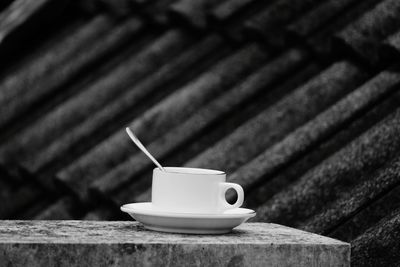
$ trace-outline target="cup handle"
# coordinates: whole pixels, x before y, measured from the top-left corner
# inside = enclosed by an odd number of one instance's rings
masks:
[[[231,209],[240,207],[243,203],[244,199],[244,192],[242,187],[238,184],[234,183],[230,183],[224,182],[225,183],[220,183],[221,190],[221,194],[222,204],[224,209]],[[234,189],[237,193],[237,199],[235,203],[233,204],[228,203],[225,195],[227,190],[231,188]]]

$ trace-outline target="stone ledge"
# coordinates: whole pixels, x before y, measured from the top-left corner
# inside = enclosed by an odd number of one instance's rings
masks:
[[[191,266],[350,266],[350,245],[340,241],[276,224],[258,223],[247,223],[236,228],[232,233],[224,235],[191,235],[162,233],[146,230],[138,222],[73,221],[0,221],[0,262],[6,266],[10,263],[15,266]]]

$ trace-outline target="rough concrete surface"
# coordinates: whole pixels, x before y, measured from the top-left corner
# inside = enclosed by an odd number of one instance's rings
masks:
[[[15,266],[350,266],[350,245],[340,241],[276,224],[258,223],[248,223],[238,227],[231,234],[221,235],[201,235],[169,234],[146,230],[142,225],[136,222],[72,221],[0,221],[0,263],[6,266],[10,265]]]

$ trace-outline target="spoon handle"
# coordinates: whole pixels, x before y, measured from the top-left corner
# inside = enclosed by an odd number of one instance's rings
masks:
[[[161,165],[149,152],[135,135],[130,129],[129,127],[126,127],[126,131],[129,136],[134,143],[138,146],[138,148],[142,150],[142,152],[146,154],[153,162],[159,169],[165,172],[167,171],[161,166]]]

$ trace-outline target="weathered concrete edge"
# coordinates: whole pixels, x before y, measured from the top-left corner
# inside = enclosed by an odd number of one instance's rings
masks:
[[[161,233],[147,230],[140,224],[136,222],[101,222],[79,221],[2,221],[0,229],[0,263],[10,263],[17,266],[41,266],[45,265],[56,266],[106,266],[110,265],[127,266],[134,264],[143,266],[166,265],[176,266],[199,265],[207,266],[224,265],[231,263],[235,265],[274,266],[350,266],[350,244],[333,239],[275,224],[259,223],[245,224],[235,230],[229,235],[203,236]]]
[[[246,223],[236,228],[230,233],[222,235],[197,235],[162,233],[148,230],[140,223],[133,221],[25,221],[20,221],[4,220],[0,222],[0,243],[82,243],[93,244],[102,243],[106,244],[121,243],[170,243],[172,239],[180,243],[187,243],[228,244],[268,244],[272,243],[276,244],[295,245],[349,245],[349,244],[339,240],[300,230],[281,225],[270,223]]]
[[[341,245],[334,248],[323,246],[296,246],[292,247],[282,246],[277,246],[242,244],[217,245],[199,244],[85,244],[58,244],[51,243],[47,244],[0,244],[0,262],[7,264],[11,263],[17,266],[95,266],[130,266],[134,265],[147,266],[190,266],[194,265],[209,266],[223,266],[227,265],[240,266],[342,266],[350,266],[350,251],[349,246]]]

